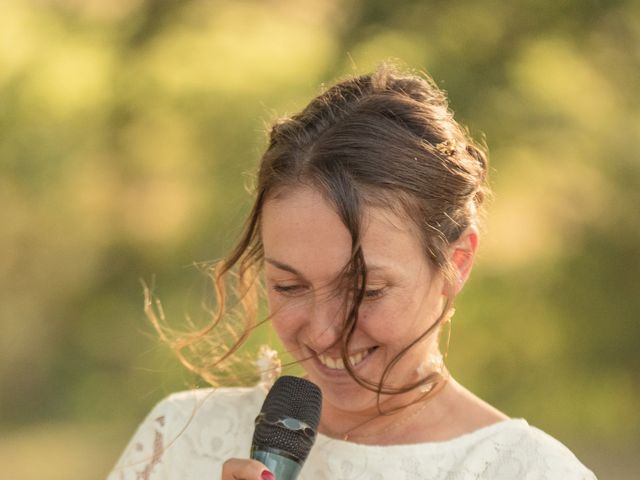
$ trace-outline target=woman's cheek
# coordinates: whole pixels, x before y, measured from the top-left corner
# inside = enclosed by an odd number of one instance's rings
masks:
[[[281,340],[286,341],[295,338],[296,332],[301,328],[304,321],[304,310],[299,303],[293,302],[288,299],[282,299],[272,298],[270,302],[271,324]]]
[[[386,303],[380,302],[373,302],[360,309],[359,322],[360,329],[364,331],[369,337],[387,342],[393,339],[400,331],[393,326],[399,326],[397,321],[398,313],[390,302]]]

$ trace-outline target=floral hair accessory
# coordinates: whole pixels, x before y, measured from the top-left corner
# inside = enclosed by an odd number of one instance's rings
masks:
[[[448,139],[435,145],[436,150],[443,154],[447,156],[451,156],[455,154],[456,150],[456,144],[454,140]]]

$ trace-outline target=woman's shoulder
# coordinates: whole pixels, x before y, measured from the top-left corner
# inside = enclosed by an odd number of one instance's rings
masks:
[[[478,468],[482,470],[482,477],[498,477],[523,478],[529,475],[535,478],[554,479],[591,479],[596,478],[563,443],[540,429],[531,425],[524,418],[511,418],[475,395],[451,378],[450,386],[460,420],[460,431],[466,432],[447,441],[437,444],[440,448],[448,450],[468,463],[474,471]]]
[[[202,431],[211,432],[222,432],[248,435],[252,432],[254,420],[266,395],[266,390],[257,384],[253,387],[234,387],[204,388],[180,391],[172,393],[159,402],[155,409],[159,415],[163,415],[168,436],[178,438],[182,435],[188,437],[202,435]]]
[[[215,470],[223,459],[247,453],[250,445],[254,419],[266,395],[266,390],[260,386],[236,388],[207,388],[187,390],[172,393],[157,402],[137,428],[108,479],[151,478],[155,479],[182,478],[204,478],[193,475]]]
[[[456,478],[471,480],[490,478],[513,478],[555,480],[595,480],[594,474],[582,464],[570,450],[559,441],[520,418],[509,418],[447,440],[410,444],[386,445],[367,445],[333,439],[319,434],[318,443],[311,452],[309,468],[320,471],[328,468],[331,474],[325,477],[318,475],[318,478],[337,478],[339,472],[346,468],[371,473],[385,473],[381,478],[394,478],[400,472],[406,472],[406,478],[429,478],[433,479]]]
[[[488,473],[491,478],[508,476],[515,478],[530,476],[551,480],[560,479],[596,479],[595,475],[588,468],[584,466],[572,451],[560,441],[538,428],[531,425],[524,419],[512,419],[498,423],[492,434],[486,438],[486,443],[495,453],[493,460],[490,464]]]
[[[252,412],[262,404],[267,390],[257,385],[253,387],[215,387],[190,389],[170,393],[157,402],[151,409],[141,424],[155,423],[167,430],[171,430],[172,425],[181,420],[194,419],[202,420],[206,417],[225,418],[237,416],[242,412]]]

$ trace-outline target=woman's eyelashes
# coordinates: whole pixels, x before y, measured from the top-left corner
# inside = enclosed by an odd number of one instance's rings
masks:
[[[373,289],[367,289],[365,292],[365,297],[370,299],[377,298],[381,297],[384,293],[385,291],[385,287],[381,287],[383,288]]]
[[[278,293],[285,296],[295,296],[303,294],[306,288],[300,285],[289,285],[285,286],[281,285],[275,285],[271,288]],[[368,299],[373,299],[381,297],[384,293],[386,289],[384,286],[380,288],[374,288],[366,289],[365,292],[364,297]]]
[[[302,287],[297,285],[285,286],[275,285],[271,288],[277,292],[284,295],[291,295],[297,293]]]

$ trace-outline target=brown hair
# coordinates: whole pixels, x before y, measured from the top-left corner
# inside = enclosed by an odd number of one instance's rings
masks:
[[[219,385],[243,342],[258,324],[258,303],[262,293],[258,275],[263,262],[263,247],[260,235],[261,214],[266,201],[282,192],[304,185],[318,190],[335,209],[353,239],[351,257],[342,274],[354,295],[342,327],[341,346],[345,367],[359,384],[380,394],[405,392],[420,385],[429,384],[437,386],[443,376],[433,372],[413,384],[398,388],[385,387],[385,380],[393,367],[407,350],[440,327],[453,305],[453,298],[448,297],[443,313],[437,321],[390,362],[378,383],[358,377],[347,360],[347,346],[356,326],[359,307],[364,297],[367,274],[360,242],[362,209],[367,206],[385,207],[410,220],[420,238],[426,258],[447,280],[452,281],[453,269],[446,250],[468,226],[478,223],[482,204],[489,192],[487,182],[488,159],[484,148],[474,143],[467,131],[455,121],[444,93],[427,74],[402,71],[395,64],[383,63],[371,74],[346,78],[317,96],[300,113],[277,120],[270,130],[268,146],[260,161],[255,188],[255,200],[239,240],[230,253],[211,268],[210,273],[215,289],[217,308],[211,312],[211,320],[204,328],[170,341],[154,312],[149,293],[146,288],[146,312],[163,339],[170,343],[183,364],[213,385]],[[230,277],[236,279],[232,293],[241,309],[235,312],[228,308],[226,281]]]

